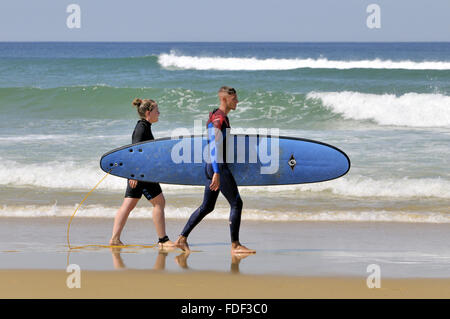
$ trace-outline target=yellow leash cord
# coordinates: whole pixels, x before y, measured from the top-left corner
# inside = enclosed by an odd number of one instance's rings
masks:
[[[88,247],[110,248],[126,248],[130,247],[151,248],[157,246],[157,244],[149,245],[95,245],[87,245],[81,246],[71,247],[69,238],[70,228],[71,223],[76,213],[83,203],[90,195],[111,172],[112,168],[106,173],[106,174],[94,187],[94,188],[90,190],[81,202],[79,203],[71,217],[68,223],[67,234],[67,243],[70,250],[75,249],[82,249]]]
[[[75,215],[78,210],[83,203],[98,186],[110,173],[112,169],[111,170],[107,172],[105,176],[95,185],[93,189],[91,189],[80,203],[79,203],[74,212],[70,218],[68,225],[67,232],[67,242],[69,249],[75,249],[70,246],[70,244],[69,235],[71,222]]]

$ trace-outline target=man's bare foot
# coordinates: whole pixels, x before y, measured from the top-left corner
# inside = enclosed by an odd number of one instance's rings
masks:
[[[163,243],[158,243],[158,245],[160,250],[169,251],[174,250],[176,248],[175,243],[169,240]]]
[[[181,249],[186,252],[188,252],[190,251],[189,246],[187,242],[187,237],[180,235],[176,241],[174,242],[175,246]]]
[[[232,245],[231,250],[231,254],[252,254],[256,253],[256,250],[250,249],[245,246],[242,245],[238,242],[233,242]]]
[[[121,239],[116,239],[112,238],[109,243],[110,246],[124,246],[124,244],[119,240]]]

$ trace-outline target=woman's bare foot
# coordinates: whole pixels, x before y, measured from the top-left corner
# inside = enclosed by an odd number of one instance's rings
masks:
[[[124,246],[124,244],[119,240],[121,239],[111,238],[110,242],[109,240],[109,245],[112,246]]]
[[[180,235],[176,241],[174,242],[175,246],[181,249],[186,252],[188,252],[190,251],[189,246],[187,242],[187,237]]]
[[[231,254],[252,254],[256,253],[256,250],[254,250],[250,249],[245,246],[242,245],[238,242],[233,242],[231,248]]]
[[[167,251],[174,250],[176,248],[175,243],[169,240],[163,243],[158,243],[159,249],[162,250]]]

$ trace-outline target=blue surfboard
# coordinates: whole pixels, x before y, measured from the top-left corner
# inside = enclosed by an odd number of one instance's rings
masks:
[[[350,159],[344,152],[333,146],[318,141],[296,138],[238,134],[227,137],[226,161],[238,185],[246,186],[278,185],[311,183],[331,180],[345,175],[350,169]],[[205,185],[205,162],[209,161],[209,149],[206,136],[187,136],[174,139],[168,138],[163,138],[145,142],[127,145],[113,150],[103,155],[100,161],[101,169],[116,176],[141,181],[157,182],[169,184],[194,185]]]

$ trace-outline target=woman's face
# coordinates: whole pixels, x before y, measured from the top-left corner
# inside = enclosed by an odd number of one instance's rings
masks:
[[[160,112],[159,113],[158,105],[156,105],[151,111],[147,111],[146,114],[146,118],[148,122],[153,123],[158,122],[158,120]]]

